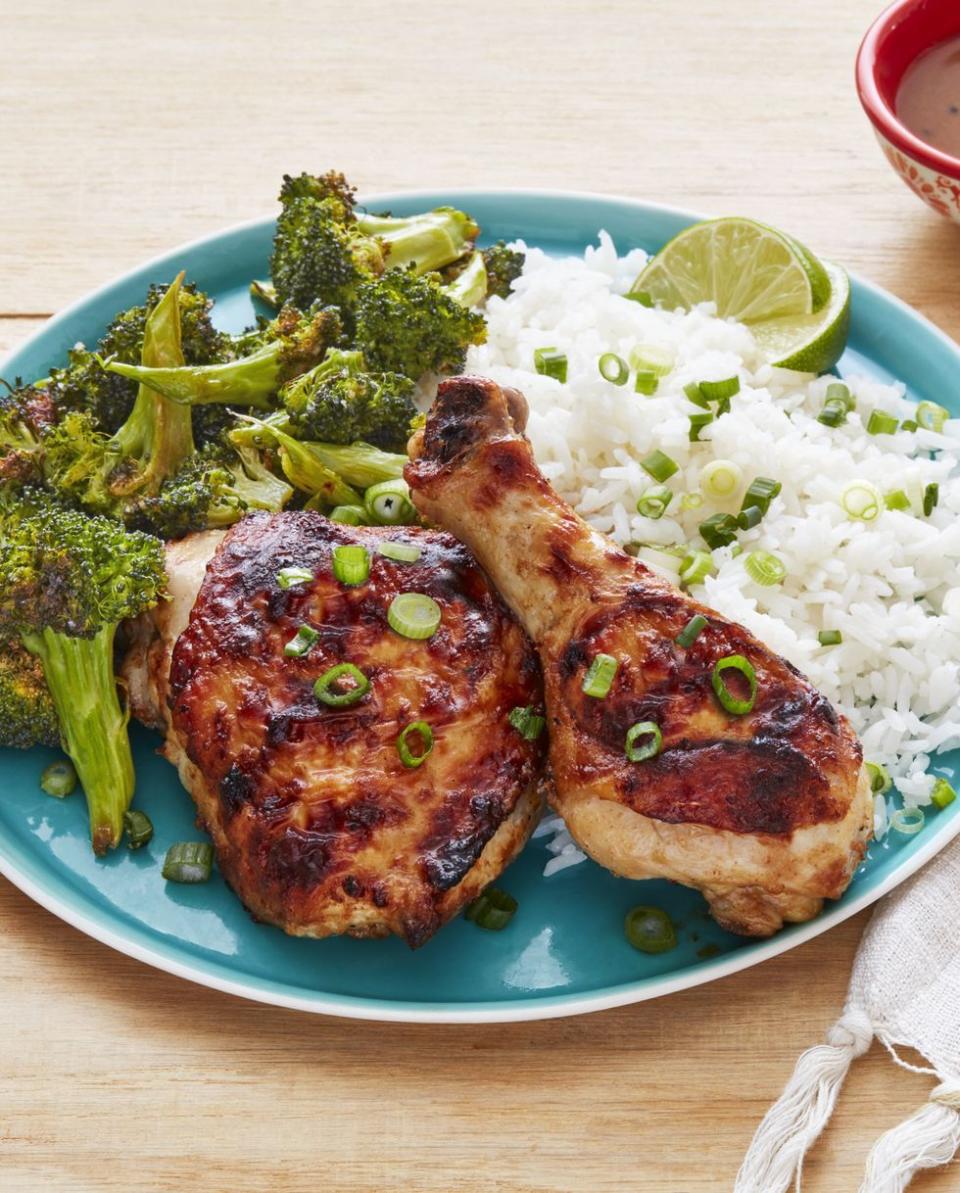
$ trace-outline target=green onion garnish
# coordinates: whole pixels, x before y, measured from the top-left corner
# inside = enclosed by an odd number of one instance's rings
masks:
[[[434,744],[434,736],[430,725],[424,721],[417,721],[406,726],[397,738],[396,747],[402,763],[406,768],[416,768],[423,764],[432,751]],[[412,737],[420,737],[420,752],[414,753],[408,741]]]
[[[345,707],[355,704],[367,694],[371,686],[369,678],[357,667],[351,663],[345,662],[330,668],[314,683],[313,689],[315,697],[326,706],[337,708]],[[344,680],[349,681],[346,687],[343,683]]]
[[[949,411],[938,404],[928,401],[923,401],[918,404],[916,411],[916,422],[920,428],[937,432],[942,431],[943,427],[949,416]]]
[[[568,363],[567,356],[553,347],[545,347],[534,350],[534,359],[535,371],[540,374],[551,377],[562,383],[566,383],[567,377]]]
[[[659,482],[664,482],[676,473],[679,467],[673,459],[659,450],[655,450],[639,461],[641,467],[654,479]]]
[[[899,424],[898,419],[884,412],[875,409],[870,415],[868,420],[866,429],[868,433],[873,435],[880,434],[891,434],[895,432]]]
[[[755,478],[748,487],[741,504],[741,515],[746,514],[749,509],[759,509],[761,518],[765,516],[773,499],[781,493],[782,483],[763,476]],[[743,529],[749,528],[741,523]],[[757,524],[751,521],[750,525]]]
[[[126,837],[127,847],[132,850],[136,850],[148,844],[154,834],[154,828],[148,816],[141,810],[127,810],[123,816],[123,824]]]
[[[213,861],[213,848],[208,842],[187,841],[175,843],[168,849],[162,867],[162,875],[165,880],[178,883],[194,884],[208,881],[211,876]]]
[[[750,578],[755,582],[760,585],[769,587],[781,583],[786,578],[786,569],[782,561],[775,555],[767,551],[757,550],[747,555],[744,561],[744,566]]]
[[[419,561],[422,553],[420,548],[412,544],[390,540],[382,540],[377,545],[377,550],[379,554],[395,562],[414,563]]]
[[[52,763],[43,771],[40,777],[40,787],[47,794],[57,798],[64,798],[72,793],[77,784],[78,779],[75,767],[68,761],[64,760]]]
[[[366,511],[363,506],[353,505],[337,505],[328,515],[329,520],[343,524],[354,525],[366,525]]]
[[[387,616],[390,627],[401,636],[415,640],[424,640],[432,637],[440,625],[442,617],[440,606],[429,596],[420,593],[406,592],[394,597],[389,607]]]
[[[320,637],[319,632],[311,626],[304,624],[298,628],[297,633],[284,645],[284,653],[286,657],[296,658],[305,656]]]
[[[816,420],[824,425],[834,428],[844,424],[847,419],[848,408],[842,400],[827,400]]]
[[[904,420],[901,424],[901,430],[907,432],[916,432],[918,429],[918,423],[914,420]]]
[[[840,501],[841,506],[850,518],[865,522],[874,520],[879,515],[882,500],[878,491],[870,482],[863,480],[856,480],[846,485],[841,494]]]
[[[286,590],[295,585],[312,581],[314,577],[312,571],[304,567],[290,566],[281,569],[276,576],[277,583],[280,588]]]
[[[676,637],[675,642],[685,649],[689,648],[696,640],[709,623],[705,616],[698,614],[690,619]]]
[[[840,630],[823,630],[818,632],[818,641],[821,646],[830,646],[842,644],[842,635]]]
[[[715,664],[712,675],[712,686],[718,700],[725,710],[734,715],[744,715],[750,712],[754,706],[757,692],[757,683],[755,671],[748,659],[741,655],[724,656]],[[745,679],[750,694],[745,698],[737,697],[727,686],[724,674],[728,671],[736,672]]]
[[[930,483],[925,487],[923,495],[923,511],[925,516],[929,516],[937,505],[939,500],[939,483]]]
[[[655,520],[661,518],[667,510],[674,496],[673,492],[666,485],[655,485],[646,490],[642,496],[638,499],[636,507],[638,513]]]
[[[676,947],[677,939],[676,930],[670,916],[659,908],[639,906],[628,911],[624,923],[624,932],[627,940],[632,947],[644,953],[655,955],[665,953]]]
[[[513,708],[508,716],[509,724],[520,733],[524,739],[530,741],[535,740],[539,737],[546,725],[546,721],[544,717],[536,712],[532,706]]]
[[[340,582],[348,586],[357,586],[366,582],[370,573],[370,556],[365,546],[349,544],[334,547],[332,553],[332,560],[334,576]]]
[[[625,754],[630,762],[640,762],[650,759],[660,753],[662,746],[662,733],[658,725],[651,721],[635,723],[627,732],[625,742]],[[637,744],[638,739],[643,739]]]
[[[629,368],[626,361],[616,353],[608,352],[601,355],[598,359],[598,370],[601,376],[608,382],[617,386],[623,386],[629,378]]]
[[[700,432],[707,426],[714,421],[714,413],[702,413],[689,416],[690,429],[688,438],[690,442],[700,442]]]
[[[906,493],[902,490],[894,490],[889,492],[885,495],[884,500],[887,509],[894,510],[910,510],[910,501]]]
[[[736,376],[717,381],[703,381],[699,383],[700,392],[708,402],[725,402],[738,393],[741,387],[739,377]]]
[[[727,546],[735,541],[738,525],[736,518],[728,514],[717,513],[702,522],[699,526],[700,535],[711,549]]]
[[[683,391],[686,397],[695,405],[704,410],[709,410],[709,403],[703,394],[699,383],[695,382],[691,382],[683,387]]]
[[[705,465],[700,474],[700,481],[701,489],[712,497],[720,499],[728,498],[738,490],[742,481],[742,471],[738,465],[732,461],[724,459],[717,459]]]
[[[614,657],[600,652],[593,658],[583,680],[582,691],[588,696],[601,699],[607,696],[611,688],[618,669],[618,662]]]
[[[679,578],[682,584],[688,587],[700,582],[713,573],[714,568],[711,556],[708,551],[694,550],[685,555],[681,561]]]
[[[683,495],[681,502],[681,509],[685,511],[700,508],[703,504],[703,498],[701,494],[692,492]]]
[[[405,481],[399,478],[381,482],[368,488],[364,494],[364,503],[367,514],[375,525],[389,525],[408,524],[417,521],[417,512],[409,498],[409,489]]]
[[[897,809],[890,818],[890,826],[902,835],[911,836],[920,832],[924,826],[925,820],[925,814],[922,808],[917,807],[912,809],[904,808]]]
[[[892,788],[893,782],[888,770],[884,765],[871,762],[865,763],[870,783],[871,791],[875,794],[882,794]]]
[[[467,906],[464,912],[464,918],[481,928],[492,931],[499,931],[507,926],[518,908],[517,900],[500,888],[490,887]]]
[[[659,378],[668,375],[673,369],[676,360],[672,353],[656,345],[646,344],[641,344],[634,347],[629,353],[629,364],[638,372],[648,372]]]
[[[736,519],[739,530],[748,530],[753,528],[761,522],[763,518],[763,510],[758,506],[750,506],[738,514]]]
[[[659,384],[659,378],[653,371],[647,370],[637,370],[635,377],[635,392],[648,396],[653,396],[657,391]]]
[[[842,382],[835,381],[828,384],[826,391],[825,398],[827,402],[834,402],[841,401],[849,412],[856,408],[856,399],[851,393],[848,386]]]
[[[948,781],[943,778],[937,778],[934,784],[931,794],[931,802],[939,809],[944,809],[956,800],[957,796],[957,792]]]

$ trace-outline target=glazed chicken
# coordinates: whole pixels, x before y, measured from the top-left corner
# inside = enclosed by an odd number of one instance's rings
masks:
[[[581,848],[611,871],[630,878],[664,877],[702,890],[718,923],[734,932],[765,937],[789,921],[806,921],[846,887],[869,839],[873,805],[859,743],[845,719],[788,663],[768,650],[746,630],[693,601],[583,522],[543,479],[524,434],[527,410],[523,396],[483,378],[460,377],[444,382],[424,428],[412,438],[406,477],[420,512],[468,545],[534,640],[544,673],[554,804]],[[588,670],[598,655],[609,655],[617,667],[606,696],[583,691]],[[726,663],[720,671],[726,704],[712,685],[716,664],[737,655],[755,671],[756,697],[750,706],[748,667]],[[697,614],[706,620],[701,631],[686,647],[676,640]]]
[[[256,918],[298,935],[401,936],[417,947],[486,887],[519,852],[540,814],[544,739],[529,741],[508,720],[513,708],[543,707],[539,666],[529,641],[465,548],[443,531],[345,526],[307,511],[249,516],[225,534],[210,531],[168,546],[171,601],[137,623],[123,669],[134,715],[167,731],[165,755],[176,765],[213,840],[222,875]],[[388,625],[390,601],[404,591],[425,594],[438,603],[442,621],[431,637],[414,641]],[[361,543],[370,553],[368,581],[351,587],[332,574],[332,548]],[[327,703],[314,692],[314,682],[344,662],[359,670],[327,686]],[[376,550],[386,540],[421,552],[412,563],[389,559]],[[291,656],[285,649],[305,625],[314,631],[306,653]],[[418,730],[404,739],[405,761],[397,740],[408,725],[424,721],[433,735],[433,748]],[[287,587],[286,567],[306,570]]]

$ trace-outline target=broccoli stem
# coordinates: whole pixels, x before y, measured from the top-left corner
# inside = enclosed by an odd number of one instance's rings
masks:
[[[406,268],[412,266],[414,273],[419,275],[436,270],[462,257],[470,248],[480,228],[466,214],[447,207],[405,218],[398,218],[361,213],[357,214],[357,224],[362,232],[379,240],[387,249],[387,268]]]
[[[123,814],[131,803],[135,785],[135,774],[127,728],[128,716],[120,706],[113,666],[113,648],[116,626],[108,623],[91,638],[67,636],[48,629],[20,635],[26,648],[40,659],[59,722],[63,746],[75,766],[86,795],[94,853],[103,854],[120,843],[123,827]]]
[[[453,281],[444,287],[446,293],[466,307],[478,306],[487,297],[488,283],[487,272],[482,252],[477,251],[472,254],[467,265],[456,277]]]
[[[135,380],[179,404],[187,407],[216,403],[267,408],[281,381],[283,344],[278,339],[252,354],[234,361],[214,365],[158,368],[131,365],[118,361],[103,361],[107,370]]]

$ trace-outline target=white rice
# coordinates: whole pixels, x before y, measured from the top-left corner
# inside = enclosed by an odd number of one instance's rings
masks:
[[[691,590],[693,596],[749,629],[800,669],[849,718],[863,743],[866,758],[887,766],[907,807],[928,805],[934,777],[927,771],[934,753],[960,745],[960,480],[960,419],[949,420],[942,431],[869,435],[864,428],[873,409],[910,419],[915,410],[900,383],[885,384],[862,374],[844,376],[858,403],[844,426],[832,429],[817,422],[829,379],[775,369],[763,362],[747,327],[717,318],[708,303],[688,313],[649,309],[622,297],[647,258],[640,249],[619,258],[609,235],[582,258],[556,259],[529,248],[525,269],[509,299],[488,302],[488,343],[470,351],[467,368],[522,390],[531,406],[528,432],[543,473],[584,518],[621,544],[702,545],[697,525],[714,512],[737,512],[744,488],[757,474],[781,481],[784,488],[759,526],[739,536],[745,552],[736,558],[729,547],[713,551],[716,574]],[[676,494],[699,493],[701,468],[715,458],[733,460],[743,471],[743,485],[728,503],[706,498],[699,509],[683,510],[677,498],[660,521],[636,514],[636,499],[653,483],[638,462],[656,447],[680,465],[669,484]],[[671,352],[676,364],[650,399],[602,380],[597,357],[610,350],[626,358],[642,344]],[[702,431],[700,443],[689,442],[689,415],[696,411],[682,392],[688,381],[721,380],[737,373],[742,384],[729,412]],[[870,523],[851,520],[840,505],[841,491],[852,480],[871,481],[882,494],[901,488],[911,499],[911,512],[884,510]],[[744,568],[745,553],[759,548],[775,553],[788,568],[784,584],[765,588],[751,581]],[[549,873],[583,859],[558,817],[540,827],[551,833]],[[534,371],[534,349],[553,345],[569,358],[566,385]],[[661,573],[677,580],[680,560],[644,546],[638,556]],[[928,518],[920,513],[924,485],[939,482],[939,504]],[[821,648],[816,635],[823,629],[841,630],[843,644]],[[876,829],[883,835],[892,805],[877,797]]]

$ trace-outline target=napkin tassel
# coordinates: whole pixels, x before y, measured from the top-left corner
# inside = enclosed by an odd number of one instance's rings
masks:
[[[853,1061],[868,1050],[873,1038],[872,1024],[863,1009],[848,1006],[838,1022],[828,1031],[825,1044],[812,1047],[802,1054],[781,1096],[768,1112],[758,1128],[737,1177],[734,1193],[787,1193],[794,1180],[799,1190],[803,1160],[806,1152],[823,1130],[833,1111],[839,1091]]]
[[[915,1174],[922,1169],[938,1167],[948,1163],[960,1148],[960,1084],[943,1083],[932,1091],[928,1102],[912,1116],[880,1137],[870,1153],[860,1193],[902,1193]]]

